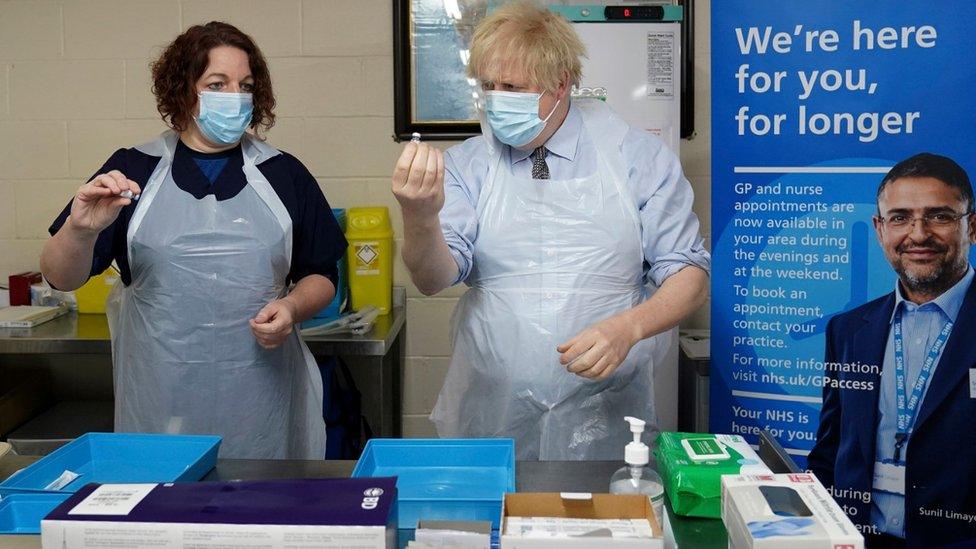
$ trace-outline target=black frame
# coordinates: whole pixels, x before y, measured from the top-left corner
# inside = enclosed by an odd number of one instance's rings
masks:
[[[678,0],[678,4],[684,7],[684,14],[681,24],[681,58],[680,62],[682,67],[681,82],[680,138],[690,139],[694,134],[694,41],[695,37],[694,26],[694,0]]]
[[[476,122],[440,123],[414,122],[411,97],[412,74],[411,19],[411,0],[393,0],[393,55],[394,77],[394,140],[398,142],[411,139],[412,133],[419,132],[425,140],[460,140],[480,134],[480,125]]]
[[[393,0],[393,57],[394,79],[394,140],[398,142],[411,139],[411,135],[415,132],[422,134],[425,140],[460,140],[480,134],[479,122],[436,123],[414,122],[411,97],[412,74],[411,19],[411,0]],[[681,91],[680,138],[690,138],[694,133],[694,0],[678,0],[678,4],[684,7],[684,16],[681,22]]]

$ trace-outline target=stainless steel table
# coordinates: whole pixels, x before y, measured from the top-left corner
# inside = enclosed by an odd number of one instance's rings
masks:
[[[342,334],[303,337],[314,356],[336,355],[349,359],[354,378],[362,396],[364,414],[378,436],[397,437],[402,435],[401,391],[405,354],[405,291],[397,286],[393,291],[394,308],[390,314],[378,317],[373,329],[365,335]],[[72,313],[30,329],[0,329],[0,367],[5,355],[111,355],[111,344],[106,315]]]

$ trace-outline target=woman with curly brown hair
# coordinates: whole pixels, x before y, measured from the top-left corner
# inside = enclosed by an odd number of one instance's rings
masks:
[[[321,379],[313,358],[293,327],[327,305],[335,295],[337,264],[347,244],[315,179],[297,159],[262,142],[257,133],[273,126],[275,104],[267,62],[251,38],[229,24],[213,22],[191,27],[166,48],[152,67],[153,91],[160,114],[171,129],[147,144],[117,151],[87,184],[82,185],[49,230],[53,236],[45,245],[40,262],[47,281],[62,290],[74,290],[115,261],[122,279],[109,298],[108,311],[113,347],[116,431],[217,434],[223,437],[222,458],[324,458],[325,448]]]

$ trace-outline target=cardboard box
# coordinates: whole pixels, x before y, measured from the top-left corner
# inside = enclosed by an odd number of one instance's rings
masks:
[[[43,549],[85,549],[101,547],[125,547],[129,549],[220,547],[259,547],[273,549],[299,549],[353,547],[360,549],[396,549],[396,478],[384,478],[146,484],[89,484],[50,513],[41,523]]]
[[[502,529],[500,536],[502,549],[557,549],[660,548],[664,547],[661,527],[656,520],[651,502],[646,495],[623,495],[576,493],[507,493],[504,497],[502,511]],[[654,538],[638,539],[595,537],[526,538],[507,531],[506,527],[509,517],[551,517],[581,519],[641,519],[649,522]]]
[[[865,540],[848,517],[814,475],[807,473],[794,474],[730,475],[722,477],[722,519],[728,532],[730,546],[739,549],[751,548],[756,549],[778,548],[799,549],[828,548],[841,549],[863,549]]]

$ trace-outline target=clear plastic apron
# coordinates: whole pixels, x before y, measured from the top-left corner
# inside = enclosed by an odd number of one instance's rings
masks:
[[[291,262],[292,226],[288,212],[256,165],[280,152],[246,135],[242,144],[243,168],[248,184],[236,197],[218,202],[212,194],[199,200],[175,186],[171,169],[178,136],[169,132],[137,149],[162,159],[146,184],[128,229],[127,243],[132,279],[128,288],[118,282],[109,299],[108,311],[112,340],[116,402],[115,429],[121,432],[216,434],[222,436],[221,458],[270,458],[323,459],[326,437],[322,411],[322,380],[313,357],[295,331],[275,350],[266,350],[256,342],[248,323],[265,304],[286,294],[285,281]]]
[[[602,103],[579,102],[585,128],[599,152],[598,172],[588,177],[566,180],[536,180],[514,177],[501,147],[489,147],[491,158],[488,178],[478,201],[478,233],[468,291],[460,300],[452,321],[454,351],[450,368],[431,418],[442,437],[515,437],[517,459],[568,460],[621,460],[623,447],[631,438],[624,416],[632,415],[656,424],[653,401],[653,365],[666,354],[669,333],[639,342],[607,381],[591,381],[566,371],[555,348],[592,324],[635,306],[644,300],[642,234],[634,199],[626,187],[626,171],[619,146],[629,127]]]

